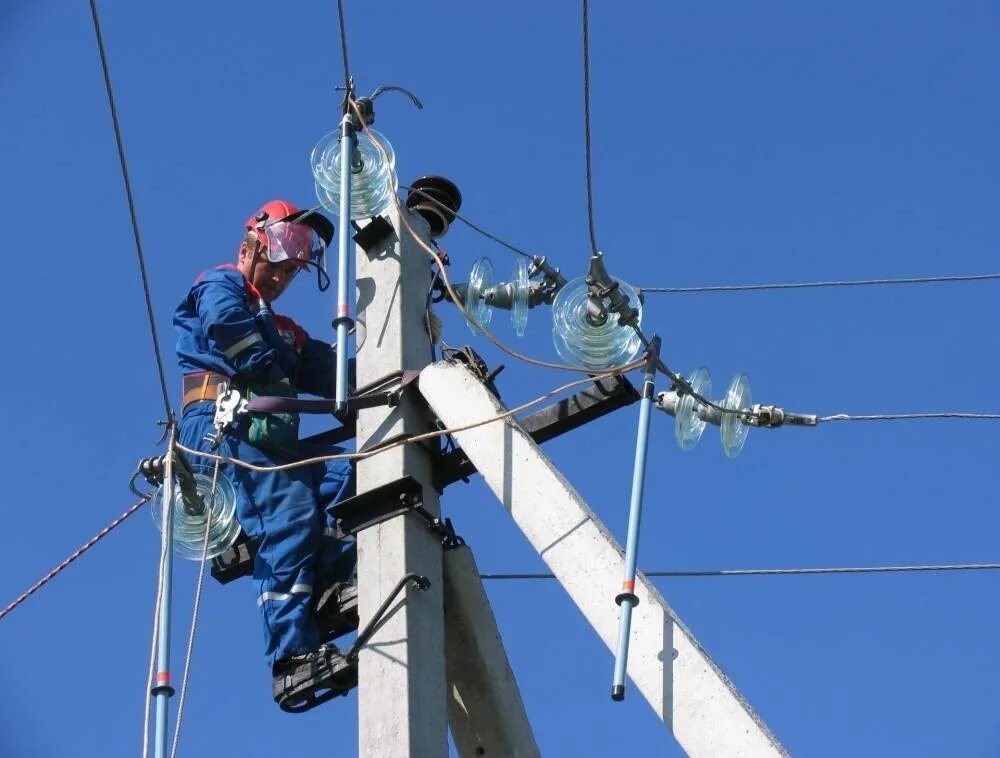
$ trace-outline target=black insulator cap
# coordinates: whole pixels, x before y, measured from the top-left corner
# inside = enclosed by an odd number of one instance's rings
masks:
[[[623,685],[613,685],[611,697],[613,701],[620,701],[624,700],[625,696],[625,689]]]
[[[426,176],[413,181],[407,195],[406,206],[423,216],[430,223],[430,234],[432,238],[439,238],[445,234],[461,205],[462,199],[460,191],[454,183],[444,177],[436,176]]]

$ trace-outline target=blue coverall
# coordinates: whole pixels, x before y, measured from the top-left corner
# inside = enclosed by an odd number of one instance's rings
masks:
[[[255,472],[226,463],[219,469],[231,478],[237,490],[237,517],[245,533],[260,540],[252,572],[263,617],[267,660],[272,665],[288,656],[315,651],[321,642],[310,604],[317,582],[343,581],[347,576],[330,576],[334,570],[343,571],[347,551],[355,549],[336,539],[336,525],[325,508],[355,493],[353,471],[347,461],[334,461],[277,472]],[[208,371],[230,376],[238,386],[263,388],[287,380],[292,389],[327,397],[332,397],[336,352],[326,343],[311,338],[290,318],[256,312],[256,290],[234,266],[227,264],[203,273],[174,313],[179,365],[186,375]],[[267,466],[289,462],[288,458],[261,449],[248,442],[249,421],[244,416],[228,429],[217,453],[254,464]],[[192,402],[182,414],[178,439],[187,447],[209,450],[205,437],[213,431],[215,401]],[[309,449],[302,448],[296,458],[343,452],[337,448]]]

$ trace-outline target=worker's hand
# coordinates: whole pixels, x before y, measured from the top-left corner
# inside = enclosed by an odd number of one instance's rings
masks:
[[[428,310],[426,314],[425,325],[425,329],[428,333],[434,345],[438,344],[441,338],[442,328],[442,322],[440,318],[434,314],[432,310]]]

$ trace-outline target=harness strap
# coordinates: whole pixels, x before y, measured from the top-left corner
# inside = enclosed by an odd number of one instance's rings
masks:
[[[182,393],[182,413],[190,405],[197,402],[217,400],[218,395],[218,384],[223,383],[230,383],[230,377],[210,371],[187,374],[183,375]]]

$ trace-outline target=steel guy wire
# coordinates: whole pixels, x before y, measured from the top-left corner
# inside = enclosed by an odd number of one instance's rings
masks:
[[[127,200],[145,301],[151,336],[167,421],[172,421],[173,415],[155,321],[151,294],[133,195],[127,164],[117,109],[113,92],[108,63],[95,0],[90,0],[90,7],[113,125],[116,144]]]
[[[135,503],[127,510],[119,516],[86,543],[79,548],[2,610],[0,610],[0,619],[2,619],[74,562],[147,502],[149,498],[144,498]]]
[[[587,212],[589,233],[592,254],[596,256],[598,252],[594,227],[593,196],[591,149],[590,83],[589,68],[589,0],[583,0],[582,4],[583,54],[583,83],[586,183]]]
[[[670,293],[675,294],[717,292],[736,292],[770,290],[828,288],[880,285],[962,282],[994,280],[1000,279],[1000,273],[989,273],[969,275],[951,275],[898,278],[883,278],[852,280],[835,280],[780,283],[720,285],[685,287],[637,287],[643,293]]]
[[[975,563],[971,564],[942,564],[887,566],[794,568],[683,570],[661,570],[640,572],[647,577],[662,577],[685,578],[708,577],[758,576],[819,575],[864,574],[923,572],[973,571],[1000,569],[1000,563]],[[554,573],[488,573],[480,574],[480,579],[499,580],[522,580],[555,579]]]

